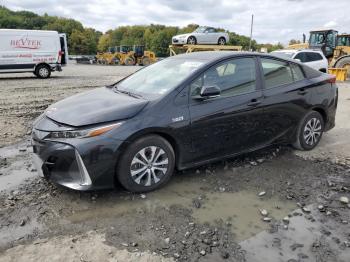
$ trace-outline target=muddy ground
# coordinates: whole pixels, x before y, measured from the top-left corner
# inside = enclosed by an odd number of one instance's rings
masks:
[[[176,173],[168,185],[157,191],[141,195],[128,193],[121,189],[99,192],[77,192],[53,185],[39,178],[31,162],[31,151],[28,133],[33,118],[39,114],[52,102],[78,92],[116,81],[138,68],[132,67],[118,67],[79,65],[70,65],[61,73],[55,73],[51,80],[38,80],[29,75],[0,75],[0,183],[0,261],[223,261],[350,261],[350,204],[346,203],[350,196],[350,125],[349,121],[350,103],[350,83],[339,84],[340,97],[336,128],[325,134],[318,148],[310,152],[299,152],[287,147],[272,147],[250,154],[198,168]]]

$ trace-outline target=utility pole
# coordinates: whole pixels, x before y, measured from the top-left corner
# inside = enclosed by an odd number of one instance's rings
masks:
[[[250,35],[249,50],[250,51],[252,51],[251,46],[252,42],[252,38],[253,28],[254,15],[252,13],[251,22]]]

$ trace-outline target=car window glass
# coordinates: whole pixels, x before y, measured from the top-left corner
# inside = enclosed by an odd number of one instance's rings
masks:
[[[307,61],[305,62],[309,62],[321,60],[323,59],[321,55],[317,53],[311,52],[307,52],[306,55],[306,59]]]
[[[215,33],[215,29],[211,28],[210,28],[206,30],[208,31],[207,32],[211,33]]]
[[[236,58],[238,59],[233,59],[213,67],[205,72],[199,77],[191,83],[190,88],[191,92],[191,96],[196,96],[200,95],[200,91],[203,86],[218,86],[221,90],[221,97],[228,97],[238,95],[255,91],[256,85],[255,60],[252,58]]]
[[[291,68],[293,73],[294,81],[299,81],[304,79],[305,78],[304,74],[299,65],[293,64],[292,63]]]
[[[286,62],[274,60],[272,59],[262,58],[261,61],[264,75],[265,83],[265,88],[270,89],[268,88],[273,88],[279,86],[291,83],[293,82],[293,78],[292,74],[291,69],[288,63]]]
[[[301,52],[299,53],[293,58],[296,59],[300,60],[300,62],[304,62],[302,63],[306,62],[306,59],[305,52]]]

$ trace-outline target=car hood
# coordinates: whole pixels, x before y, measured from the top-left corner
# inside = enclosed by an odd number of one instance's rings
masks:
[[[185,37],[187,37],[191,34],[187,33],[189,34],[182,34],[174,36],[174,38]]]
[[[76,127],[125,119],[133,117],[147,105],[148,101],[143,99],[132,97],[126,94],[116,93],[112,88],[104,87],[75,95],[60,101],[52,105],[46,110],[45,115],[49,118],[59,123]]]

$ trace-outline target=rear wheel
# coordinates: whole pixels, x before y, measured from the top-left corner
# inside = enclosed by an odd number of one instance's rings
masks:
[[[34,73],[37,77],[42,79],[49,78],[51,74],[51,71],[48,65],[42,64],[40,65],[38,65],[35,70],[35,73]]]
[[[323,134],[324,128],[324,122],[323,118],[321,114],[315,111],[311,111],[303,118],[299,124],[297,132],[297,135],[296,142],[292,145],[296,148],[300,150],[311,150],[316,147],[319,142],[320,141]]]
[[[121,185],[126,189],[132,192],[147,192],[161,187],[168,181],[173,173],[175,165],[175,155],[172,147],[166,139],[156,135],[151,135],[139,139],[133,142],[125,151],[119,160],[119,163],[117,167],[117,177]]]
[[[220,37],[218,41],[218,45],[225,45],[226,43],[226,39],[224,37]]]
[[[150,64],[150,58],[146,56],[142,58],[142,65],[145,66],[151,65]]]
[[[190,36],[187,40],[187,44],[189,44],[193,45],[197,44],[197,41],[195,37],[194,36]]]

